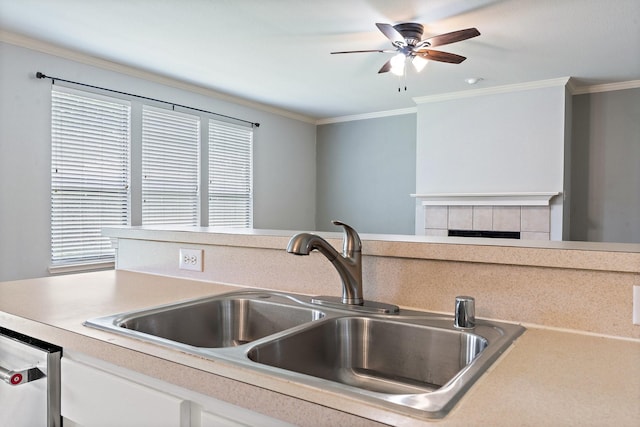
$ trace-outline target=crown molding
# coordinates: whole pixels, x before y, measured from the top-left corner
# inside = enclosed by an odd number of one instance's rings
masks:
[[[585,86],[573,86],[572,94],[576,95],[594,93],[613,91],[631,89],[640,88],[640,80],[635,80],[631,81],[611,83],[595,85]]]
[[[36,39],[4,30],[0,30],[0,41],[13,45],[96,67],[202,95],[269,113],[311,124],[318,125],[370,119],[417,113],[416,107],[359,114],[329,118],[319,119],[260,103],[229,95],[197,85],[185,82],[133,67],[85,54]],[[640,80],[585,86],[576,86],[574,79],[567,77],[560,78],[456,92],[412,98],[415,103],[419,104],[512,92],[550,87],[565,86],[571,95],[575,95],[640,88]]]
[[[473,97],[522,91],[551,87],[566,86],[571,78],[567,77],[507,85],[484,88],[472,90],[453,92],[442,94],[419,97],[412,98],[416,104],[421,104],[439,102],[450,100],[461,99]]]
[[[473,90],[448,93],[443,94],[412,98],[416,104],[435,102],[494,94],[505,93],[551,87],[565,86],[568,92],[572,95],[576,95],[629,89],[640,88],[640,80],[585,86],[577,86],[575,82],[575,78],[569,77],[538,81]],[[322,119],[316,121],[316,125],[335,123],[399,115],[417,113],[416,107],[402,109],[377,112]]]
[[[567,80],[566,88],[570,95],[573,95],[578,88],[575,83],[575,79],[571,77]]]
[[[335,123],[352,121],[369,119],[378,118],[401,115],[409,114],[413,114],[417,113],[417,107],[411,107],[402,109],[390,110],[352,115],[330,118],[320,119],[316,121],[316,125],[321,125]]]
[[[66,59],[110,71],[116,72],[178,89],[187,91],[224,101],[308,123],[315,124],[317,119],[275,107],[222,93],[208,88],[178,80],[134,67],[99,58],[26,36],[0,29],[0,41],[13,45]]]

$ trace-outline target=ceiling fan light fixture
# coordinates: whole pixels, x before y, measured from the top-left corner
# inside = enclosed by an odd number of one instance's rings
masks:
[[[456,54],[431,49],[435,47],[450,44],[479,36],[480,32],[475,28],[468,28],[422,39],[424,28],[422,24],[411,22],[393,25],[385,23],[375,23],[376,27],[391,43],[394,49],[378,49],[343,51],[335,51],[330,54],[366,53],[370,52],[385,53],[395,53],[396,55],[385,62],[379,70],[378,74],[389,72],[399,76],[406,76],[406,63],[411,61],[416,71],[420,72],[425,66],[427,61],[435,61],[454,64],[459,64],[467,58]]]
[[[394,74],[400,76],[404,75],[405,66],[406,58],[405,54],[401,53],[397,53],[390,61],[391,67],[390,71]]]
[[[425,67],[428,62],[426,59],[419,56],[414,56],[412,60],[412,63],[416,71],[417,72],[421,72]]]

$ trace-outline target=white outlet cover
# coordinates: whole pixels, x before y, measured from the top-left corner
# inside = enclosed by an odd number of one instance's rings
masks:
[[[203,272],[203,249],[189,249],[181,248],[179,251],[179,269]]]
[[[640,325],[640,286],[634,286],[633,289],[633,324],[638,325]]]

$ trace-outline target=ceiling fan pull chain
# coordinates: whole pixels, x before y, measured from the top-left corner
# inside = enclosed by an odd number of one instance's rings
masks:
[[[406,93],[407,89],[407,69],[406,62],[408,62],[408,58],[405,58],[405,67],[403,68],[403,72],[401,77],[404,82],[404,90]],[[400,88],[399,89],[400,91]]]

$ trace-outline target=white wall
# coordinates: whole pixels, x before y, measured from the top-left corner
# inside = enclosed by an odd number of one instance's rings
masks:
[[[292,229],[315,229],[315,125],[262,110],[240,105],[115,71],[97,67],[5,43],[0,44],[0,281],[48,275],[50,244],[49,212],[50,207],[50,80],[35,80],[35,72],[40,71],[48,75],[174,102],[261,123],[255,132],[254,161],[254,183],[255,187],[254,224],[257,228]]]
[[[509,192],[563,192],[565,124],[565,90],[563,86],[549,87],[422,103],[418,104],[417,138],[416,193],[474,193]]]
[[[495,92],[487,91],[478,96],[469,91],[464,97],[442,100],[418,99],[416,166],[416,194],[461,193],[500,193],[557,192],[563,195],[551,200],[551,240],[561,240],[568,235],[568,224],[564,224],[564,197],[570,183],[565,178],[565,162],[567,141],[570,137],[570,105],[567,101],[565,81],[561,79],[557,82],[507,88]]]

